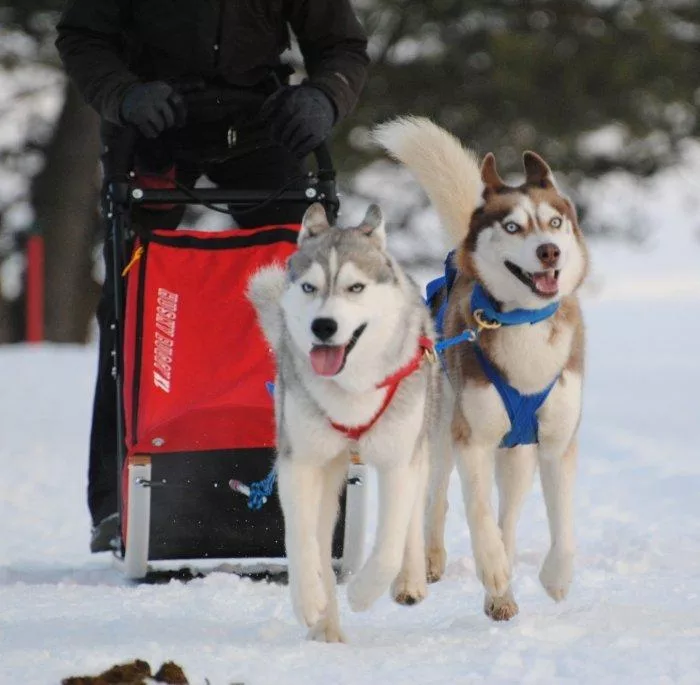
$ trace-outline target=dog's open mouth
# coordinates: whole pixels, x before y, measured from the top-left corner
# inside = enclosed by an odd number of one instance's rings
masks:
[[[559,290],[558,281],[560,270],[550,269],[538,272],[527,272],[522,269],[510,261],[506,261],[504,266],[522,282],[526,285],[536,294],[542,297],[553,297],[557,295]]]
[[[343,345],[314,345],[311,350],[310,355],[310,359],[312,367],[315,373],[321,376],[334,376],[341,372],[345,365],[349,354],[356,344],[359,338],[364,331],[367,324],[363,324],[355,330],[347,344]]]

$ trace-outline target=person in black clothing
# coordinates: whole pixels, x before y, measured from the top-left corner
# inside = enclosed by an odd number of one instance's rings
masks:
[[[347,0],[71,0],[58,22],[56,45],[67,73],[85,99],[101,116],[103,148],[107,152],[127,124],[137,128],[139,135],[135,151],[137,170],[165,173],[191,187],[203,173],[215,183],[231,188],[274,189],[303,174],[302,161],[352,109],[365,82],[368,62],[366,35]],[[92,421],[88,481],[88,504],[93,523],[91,551],[107,551],[117,531],[116,452],[117,448],[116,391],[111,374],[114,310],[111,286],[111,240],[105,240],[106,278],[97,314],[100,332],[100,353]],[[199,119],[186,103],[216,90],[244,93],[260,104],[253,125],[244,126],[234,148],[221,155],[192,154],[179,160],[166,142],[169,135],[187,130],[183,138],[206,150],[212,147],[211,137],[229,122],[216,120],[216,110]],[[272,204],[263,214],[249,213],[235,218],[240,226],[299,221],[304,207],[282,210]],[[290,69],[281,62],[281,54],[290,46],[290,28],[296,36],[309,78],[295,87],[288,84]],[[153,216],[142,209],[133,222],[176,228],[182,216],[181,208]],[[109,177],[109,154],[103,154],[103,173]]]

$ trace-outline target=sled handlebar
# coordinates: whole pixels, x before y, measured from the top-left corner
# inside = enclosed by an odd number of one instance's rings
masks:
[[[251,190],[219,187],[215,188],[180,189],[166,188],[140,187],[137,176],[133,172],[134,149],[137,139],[137,131],[132,127],[125,127],[110,149],[105,149],[104,162],[106,186],[121,185],[122,192],[113,192],[114,199],[120,198],[122,202],[127,200],[123,190],[129,192],[129,201],[140,203],[207,204],[228,204],[232,207],[242,207],[266,201],[273,195],[276,200],[284,202],[299,202],[328,201],[332,204],[337,204],[337,196],[335,192],[335,172],[328,147],[324,142],[313,151],[318,169],[316,173],[310,172],[305,176],[294,179],[285,186],[263,190]]]
[[[329,215],[337,216],[340,205],[335,183],[335,174],[327,146],[323,144],[313,151],[319,170],[295,177],[280,187],[261,190],[254,189],[218,187],[210,188],[189,188],[179,185],[173,188],[168,182],[159,188],[148,182],[148,174],[137,175],[133,171],[133,150],[136,139],[135,129],[126,127],[109,152],[109,161],[105,161],[105,180],[104,191],[110,202],[125,207],[130,204],[143,205],[199,205],[222,211],[214,205],[227,205],[229,210],[250,211],[255,208],[260,208],[270,203],[322,203]],[[156,173],[151,177],[159,178]]]

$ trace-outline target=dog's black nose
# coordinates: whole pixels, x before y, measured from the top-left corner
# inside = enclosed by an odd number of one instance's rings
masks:
[[[556,266],[560,253],[559,247],[553,243],[546,243],[538,246],[536,250],[537,256],[545,267],[550,268]]]
[[[321,341],[327,341],[335,334],[338,328],[337,322],[331,318],[325,318],[321,317],[314,320],[311,325],[311,329],[314,335]]]

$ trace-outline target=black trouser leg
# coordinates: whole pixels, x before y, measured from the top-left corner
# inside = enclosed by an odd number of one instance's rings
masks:
[[[112,353],[115,348],[116,318],[114,296],[112,226],[105,216],[105,188],[103,185],[103,219],[106,228],[103,249],[103,257],[105,268],[105,277],[97,310],[97,319],[99,336],[98,347],[98,359],[90,438],[87,498],[93,526],[106,517],[118,511],[116,482],[117,474],[117,432],[116,383],[113,373],[114,360]],[[110,178],[127,163],[119,144],[123,130],[103,121],[101,129],[102,143],[102,167],[105,178]]]
[[[109,231],[104,244],[103,253],[106,271],[97,313],[99,333],[99,351],[90,440],[88,483],[88,504],[93,524],[97,524],[103,518],[117,511],[117,430],[116,383],[112,373],[113,363],[112,352],[114,348],[116,332],[113,328],[116,320],[115,312],[112,258],[112,241]]]

